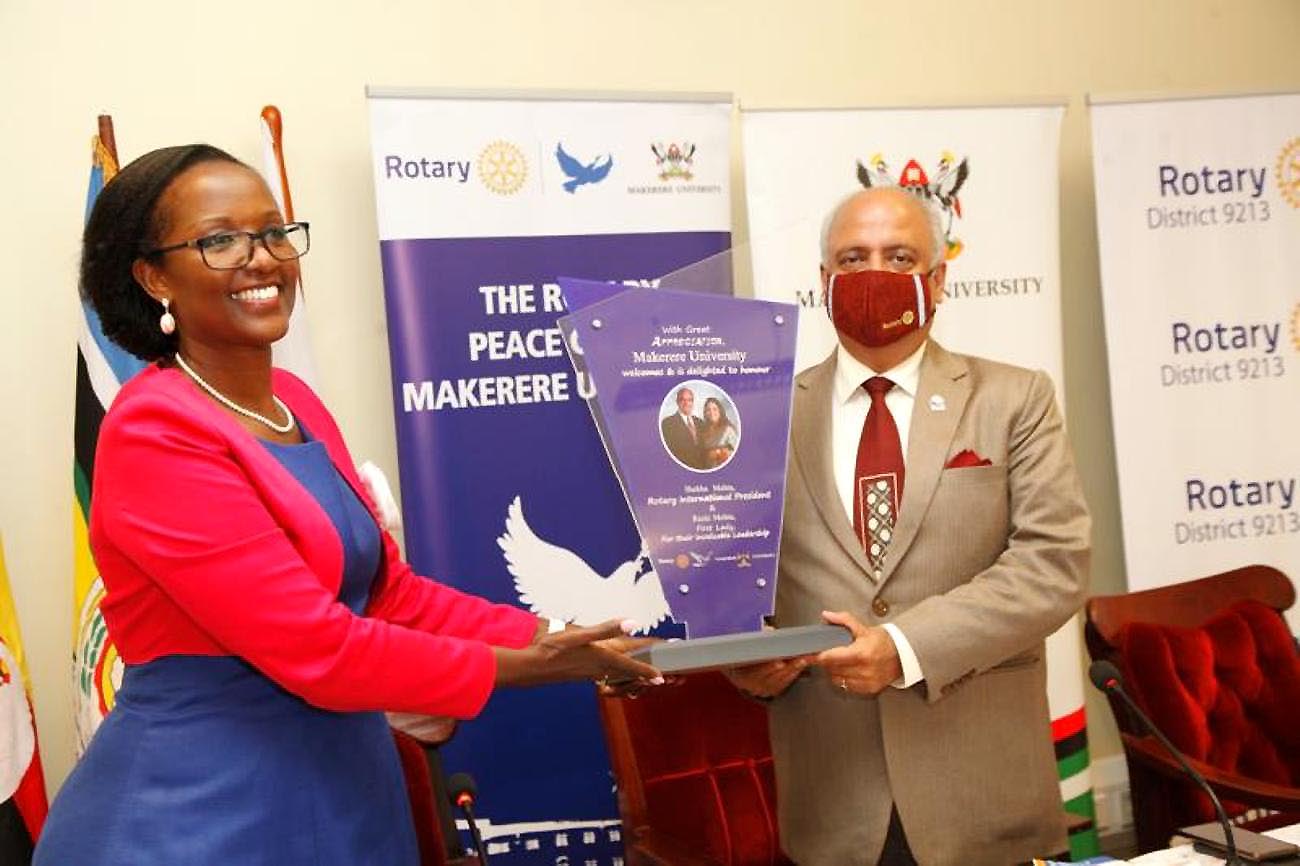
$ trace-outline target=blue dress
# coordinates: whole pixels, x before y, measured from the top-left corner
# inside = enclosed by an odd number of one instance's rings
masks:
[[[317,709],[280,687],[239,658],[175,655],[126,668],[117,701],[53,803],[36,851],[34,866],[354,866],[407,866],[418,863],[417,843],[399,761],[383,713],[340,713]],[[364,610],[381,558],[381,541],[372,517],[333,465],[323,444],[308,437],[303,445],[264,444],[321,505],[338,531],[345,555],[339,600],[359,615]]]

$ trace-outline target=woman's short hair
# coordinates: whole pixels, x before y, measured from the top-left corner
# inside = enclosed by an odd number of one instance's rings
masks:
[[[158,325],[164,307],[147,293],[133,276],[133,262],[155,247],[166,232],[168,215],[157,204],[172,181],[185,170],[202,162],[221,161],[244,164],[223,150],[202,143],[156,149],[127,164],[100,192],[84,229],[79,285],[82,296],[88,300],[98,315],[106,337],[137,357],[150,362],[177,351],[177,334],[163,334]]]

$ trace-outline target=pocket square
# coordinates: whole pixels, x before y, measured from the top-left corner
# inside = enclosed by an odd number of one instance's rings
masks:
[[[965,449],[956,454],[945,466],[946,469],[954,469],[985,466],[992,465],[992,461],[986,458],[982,458],[975,452],[969,449]]]

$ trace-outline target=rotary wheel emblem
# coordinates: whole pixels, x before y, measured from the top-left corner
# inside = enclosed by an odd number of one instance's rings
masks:
[[[521,150],[510,142],[496,141],[490,144],[480,153],[477,163],[477,168],[480,179],[489,190],[502,195],[510,195],[519,191],[526,181],[528,171],[527,162]]]
[[[1278,158],[1276,172],[1279,189],[1282,195],[1290,205],[1296,208],[1300,208],[1300,138],[1292,138],[1283,148]]]

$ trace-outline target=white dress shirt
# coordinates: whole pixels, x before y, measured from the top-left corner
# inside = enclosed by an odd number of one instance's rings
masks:
[[[831,406],[833,471],[838,493],[848,519],[852,522],[857,452],[871,399],[862,387],[865,381],[874,376],[885,376],[895,383],[885,397],[885,403],[893,417],[898,430],[905,468],[911,418],[919,385],[920,366],[926,342],[912,354],[889,371],[874,371],[851,355],[841,344],[838,348],[835,380]],[[908,688],[924,678],[919,662],[905,635],[895,624],[885,623],[883,627],[895,643],[903,671],[902,677],[891,684],[898,688]]]

